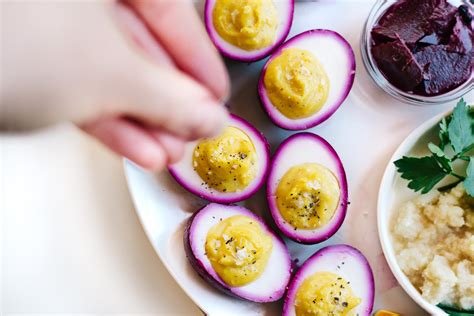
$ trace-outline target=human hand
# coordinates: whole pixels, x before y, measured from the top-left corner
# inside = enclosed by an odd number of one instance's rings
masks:
[[[76,2],[8,2],[3,4],[3,23],[2,28],[3,48],[2,69],[3,79],[0,105],[2,109],[1,126],[6,127],[35,127],[66,119],[71,120],[115,151],[129,158],[145,168],[161,169],[168,163],[178,160],[182,154],[185,142],[215,134],[225,122],[227,113],[222,104],[228,93],[228,78],[223,64],[208,38],[191,4],[186,1],[172,1],[128,0],[127,6],[110,1]],[[134,43],[128,42],[118,26],[132,38]],[[31,115],[36,117],[35,124],[31,125]]]

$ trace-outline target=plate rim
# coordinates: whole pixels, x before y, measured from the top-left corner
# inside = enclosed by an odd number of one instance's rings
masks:
[[[197,302],[188,290],[179,282],[177,277],[173,270],[157,248],[154,243],[151,234],[144,223],[144,220],[141,213],[137,210],[138,208],[136,198],[137,200],[136,194],[134,194],[130,178],[131,178],[130,172],[132,172],[128,169],[133,167],[137,168],[141,171],[149,174],[150,172],[143,169],[139,166],[127,158],[123,157],[122,160],[122,164],[127,184],[128,190],[130,194],[134,208],[134,210],[139,220],[141,226],[146,235],[149,242],[153,248],[155,253],[163,264],[175,283],[181,288],[186,295],[196,306],[204,315],[211,315],[198,301]]]

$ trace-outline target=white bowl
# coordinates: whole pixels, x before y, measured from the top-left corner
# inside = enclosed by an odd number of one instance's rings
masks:
[[[414,130],[400,145],[390,159],[383,176],[379,190],[377,209],[377,223],[380,240],[383,252],[392,272],[401,286],[411,298],[425,310],[432,315],[447,315],[443,310],[425,300],[402,271],[398,265],[392,243],[390,228],[390,224],[393,212],[400,204],[415,197],[419,194],[407,188],[407,181],[401,178],[395,167],[393,162],[403,156],[421,156],[430,154],[427,145],[430,141],[436,142],[438,129],[438,124],[442,118],[450,114],[451,110],[449,112],[438,115],[427,121]]]

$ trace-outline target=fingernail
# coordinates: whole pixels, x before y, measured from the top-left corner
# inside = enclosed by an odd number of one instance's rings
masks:
[[[223,102],[221,106],[220,104],[221,109],[225,109],[222,115],[216,115],[216,119],[218,120],[217,124],[215,124],[216,128],[212,131],[210,137],[214,137],[218,136],[223,133],[224,129],[229,125],[230,120],[230,116],[224,103]]]
[[[229,108],[229,106],[228,102],[230,98],[230,96],[229,95],[225,95],[225,96],[221,98],[218,102],[222,104],[225,108]]]

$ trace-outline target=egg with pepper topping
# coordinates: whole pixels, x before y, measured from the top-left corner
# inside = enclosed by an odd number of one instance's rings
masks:
[[[182,160],[167,167],[169,171],[184,188],[197,195],[210,201],[222,203],[232,203],[246,199],[258,190],[263,183],[268,170],[269,158],[269,152],[268,143],[262,134],[246,121],[236,115],[231,115],[230,121],[221,134],[215,137],[188,143]]]
[[[278,300],[282,297],[289,282],[292,268],[290,256],[287,248],[283,241],[256,215],[243,207],[231,205],[223,205],[211,203],[194,214],[189,221],[184,234],[184,243],[188,259],[200,276],[212,285],[230,295],[256,302],[269,302]]]
[[[310,128],[321,123],[330,117],[341,105],[351,90],[355,74],[355,58],[350,44],[339,34],[333,31],[317,29],[304,32],[290,39],[275,51],[266,63],[261,74],[258,87],[259,96],[263,107],[273,122],[280,127],[290,130],[298,130]]]
[[[329,246],[319,250],[306,261],[294,276],[289,286],[285,299],[282,316],[287,316],[346,315],[370,316],[374,301],[374,280],[372,271],[368,262],[361,252],[351,246],[342,244]]]
[[[341,160],[330,144],[319,136],[311,133],[299,133],[290,137],[281,144],[275,154],[267,181],[267,198],[271,214],[278,228],[288,237],[300,243],[311,244],[326,240],[336,232],[342,224],[346,214],[348,196],[346,175]]]
[[[205,23],[207,31],[211,39],[219,51],[225,56],[235,60],[249,62],[261,59],[268,55],[285,40],[289,32],[293,20],[294,0],[206,0],[205,7]]]

